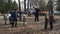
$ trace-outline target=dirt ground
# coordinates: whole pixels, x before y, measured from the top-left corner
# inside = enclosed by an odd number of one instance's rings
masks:
[[[27,18],[27,24],[24,27],[23,24],[22,24],[23,22],[18,21],[18,24],[17,27],[14,27],[12,28],[11,25],[9,25],[9,23],[7,25],[5,25],[2,18],[0,18],[0,34],[60,34],[60,16],[55,16],[55,20],[57,21],[53,23],[54,27],[53,30],[49,30],[50,27],[49,27],[49,24],[48,24],[48,27],[47,30],[44,30],[44,17],[43,16],[39,17],[39,23],[36,23],[34,22],[34,17],[32,16],[32,17],[29,17]],[[9,21],[8,22],[9,22]]]

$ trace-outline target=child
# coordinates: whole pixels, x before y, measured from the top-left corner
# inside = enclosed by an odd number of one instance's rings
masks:
[[[7,25],[7,13],[6,15],[5,13],[4,18],[5,25]]]
[[[24,13],[22,17],[23,24],[25,27],[26,21],[27,16],[25,14]]]
[[[48,23],[48,17],[49,16],[45,15],[45,30],[46,30]]]

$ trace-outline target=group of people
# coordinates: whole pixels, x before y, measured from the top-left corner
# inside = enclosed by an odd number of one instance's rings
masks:
[[[50,25],[50,30],[54,29],[53,28],[53,24],[54,20],[53,18],[54,18],[52,14],[47,15],[49,16],[45,15],[45,29],[47,29],[48,22]]]
[[[11,14],[6,15],[8,14],[4,14],[4,16],[5,26],[7,23],[7,19],[8,15],[10,17],[8,18],[10,22],[10,23],[12,26],[13,28],[14,26],[17,27],[17,19],[18,15],[16,11],[16,10],[11,9],[13,10],[9,13]]]
[[[44,28],[46,31],[48,23],[50,24],[50,30],[54,29],[53,28],[53,22],[55,21],[53,15],[54,14],[49,14],[47,15],[46,13],[45,18],[45,24]],[[39,20],[39,12],[42,11],[37,8],[33,7],[35,10],[35,14],[34,12],[35,18],[35,22],[37,22],[38,24]]]
[[[10,12],[11,16],[9,17],[10,23],[12,26],[13,28],[14,26],[17,27],[17,18],[18,16],[16,10],[13,10]],[[53,28],[53,15],[51,14],[48,15],[50,16],[45,15],[45,27],[43,28],[47,29],[48,22],[49,22],[51,31]],[[37,8],[33,7],[35,11],[34,13],[35,17],[34,21],[35,19],[35,22],[39,22],[39,14],[40,10]],[[22,19],[23,23],[24,25],[26,21],[26,17],[27,17],[24,13],[23,15],[23,19],[22,17],[23,21]],[[5,16],[5,18],[6,18],[6,17]],[[49,18],[48,19],[48,17],[49,17]],[[5,23],[6,25],[6,22]]]

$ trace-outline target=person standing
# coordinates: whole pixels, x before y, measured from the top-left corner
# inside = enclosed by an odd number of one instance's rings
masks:
[[[17,14],[16,10],[15,10],[11,12],[11,16],[12,22],[12,27],[15,27],[13,26],[17,27]]]
[[[23,14],[22,18],[23,24],[23,26],[25,26],[27,17],[26,14]]]
[[[48,21],[48,17],[49,16],[45,15],[45,28],[44,26],[45,30],[47,29]]]
[[[6,26],[7,24],[7,14],[4,14],[4,20]]]
[[[35,17],[35,22],[39,22],[39,11],[40,11],[37,7],[33,7],[35,11],[34,13]]]
[[[51,31],[53,28],[53,15],[51,14],[50,13],[49,17],[50,29]]]

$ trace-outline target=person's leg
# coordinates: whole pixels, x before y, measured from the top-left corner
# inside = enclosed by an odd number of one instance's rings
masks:
[[[36,21],[36,15],[35,17],[35,23]]]
[[[37,18],[37,22],[39,22],[39,17],[37,15],[36,20]]]
[[[12,22],[13,21],[9,20],[10,23],[8,24],[12,24]]]
[[[25,22],[23,22],[23,26],[25,26]]]
[[[14,21],[12,21],[12,28],[14,25]]]
[[[53,22],[51,20],[50,24],[50,28],[52,31],[53,27]]]
[[[15,27],[17,27],[17,21],[15,21]]]
[[[7,21],[5,21],[5,25],[7,25]]]
[[[9,20],[9,24],[12,24],[11,21],[10,17]]]
[[[47,28],[48,22],[45,22],[45,30]]]
[[[6,26],[7,24],[7,19],[4,20],[5,24]]]

